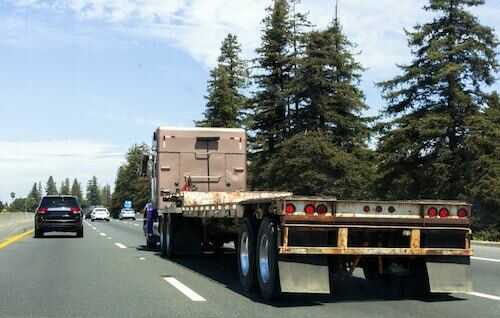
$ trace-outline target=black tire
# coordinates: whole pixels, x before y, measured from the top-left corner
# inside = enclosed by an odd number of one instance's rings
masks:
[[[178,219],[177,215],[168,214],[165,221],[166,223],[163,231],[162,232],[162,236],[165,240],[164,244],[165,254],[166,257],[171,259],[176,256],[175,245],[176,235],[175,235],[177,231],[176,226],[177,228]]]
[[[84,233],[83,234],[83,229],[81,229],[77,231],[76,234],[77,237],[82,238]]]
[[[95,219],[91,219],[91,222],[95,222]]]
[[[224,241],[221,239],[216,239],[211,242],[211,244],[212,248],[215,254],[219,254],[220,255],[224,254]]]
[[[151,238],[153,237],[148,236],[146,240],[146,245],[148,249],[153,249],[157,246],[156,245],[153,239]]]
[[[34,238],[42,238],[44,233],[43,232],[43,231],[36,229],[35,228],[34,234]]]
[[[265,300],[271,300],[279,297],[281,293],[281,289],[279,277],[278,258],[278,235],[277,222],[267,217],[260,223],[257,239],[256,268],[258,285],[260,289],[261,295]]]
[[[159,218],[161,218],[160,229],[160,255],[163,257],[167,257],[166,237],[165,228],[166,230],[167,222],[167,217],[163,216]]]
[[[137,219],[135,217],[131,219],[134,221]]]
[[[373,281],[381,279],[382,275],[378,273],[378,266],[377,259],[375,258],[367,258],[366,262],[362,267],[365,279],[369,281]]]
[[[238,272],[240,283],[243,289],[248,292],[254,289],[256,285],[256,226],[254,220],[246,216],[241,223],[238,235],[237,248],[237,256]],[[245,260],[243,258],[242,252],[248,255]],[[245,268],[241,265],[245,263]]]

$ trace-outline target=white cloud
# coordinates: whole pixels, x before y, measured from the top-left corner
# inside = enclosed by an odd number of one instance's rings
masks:
[[[20,197],[27,193],[34,182],[41,181],[45,186],[48,176],[52,175],[58,184],[65,178],[78,178],[84,188],[87,180],[93,176],[97,176],[101,184],[109,183],[113,185],[117,169],[124,160],[124,151],[120,148],[109,144],[84,141],[75,141],[55,140],[53,141],[25,142],[21,141],[0,141],[0,200],[4,201],[8,199],[9,193],[13,191]]]
[[[248,58],[253,55],[260,38],[261,21],[265,14],[264,9],[273,2],[268,0],[83,0],[9,0],[20,7],[37,8],[71,12],[81,19],[102,21],[110,23],[118,29],[137,34],[162,38],[185,50],[194,58],[204,64],[210,66],[215,62],[221,41],[228,32],[236,33],[243,44],[245,54]],[[394,72],[394,65],[409,59],[403,28],[410,28],[417,22],[426,21],[426,14],[422,9],[427,0],[340,0],[340,17],[346,31],[359,46],[361,53],[360,58],[364,66],[371,69],[380,76]],[[331,21],[334,11],[334,0],[302,0],[298,10],[310,12],[310,19],[318,27],[323,27]],[[500,7],[493,5],[494,1],[487,1],[487,5],[476,10],[484,22],[500,30],[500,21],[496,18],[500,13]]]

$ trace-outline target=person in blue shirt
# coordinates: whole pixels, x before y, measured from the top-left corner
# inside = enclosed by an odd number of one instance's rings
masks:
[[[157,210],[156,210],[151,202],[149,202],[145,205],[144,210],[144,220],[145,218],[144,225],[144,230],[146,237],[147,243],[147,247],[152,248],[156,247],[156,240],[154,236],[153,227],[154,221],[156,220],[157,216]]]

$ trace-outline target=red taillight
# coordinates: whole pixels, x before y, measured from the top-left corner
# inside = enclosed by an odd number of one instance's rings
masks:
[[[370,211],[370,207],[369,206],[365,206],[364,205],[363,210],[365,213],[369,213]]]
[[[42,214],[44,214],[48,212],[48,208],[39,208],[37,211],[37,213]]]
[[[73,214],[77,214],[80,213],[81,209],[77,207],[73,207],[72,206],[71,211]]]
[[[312,204],[307,204],[304,208],[305,213],[308,215],[313,215],[315,212],[315,206]]]
[[[441,208],[439,211],[439,217],[441,218],[445,218],[449,216],[449,210],[446,208]]]
[[[457,213],[457,215],[459,218],[463,218],[467,217],[468,211],[467,213],[467,209],[463,208],[460,208]]]
[[[293,214],[296,210],[296,209],[295,205],[291,203],[287,203],[285,208],[286,214]]]
[[[436,208],[432,207],[427,210],[427,215],[432,218],[436,217],[438,213]]]
[[[317,210],[318,214],[326,214],[328,211],[328,209],[326,205],[321,204],[316,207],[316,212]]]

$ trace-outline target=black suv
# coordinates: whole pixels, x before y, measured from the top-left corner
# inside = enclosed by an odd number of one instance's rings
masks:
[[[60,232],[76,232],[77,237],[83,237],[82,210],[78,198],[73,196],[55,195],[43,197],[35,214],[35,237],[42,237],[45,232],[51,232],[55,231]]]

